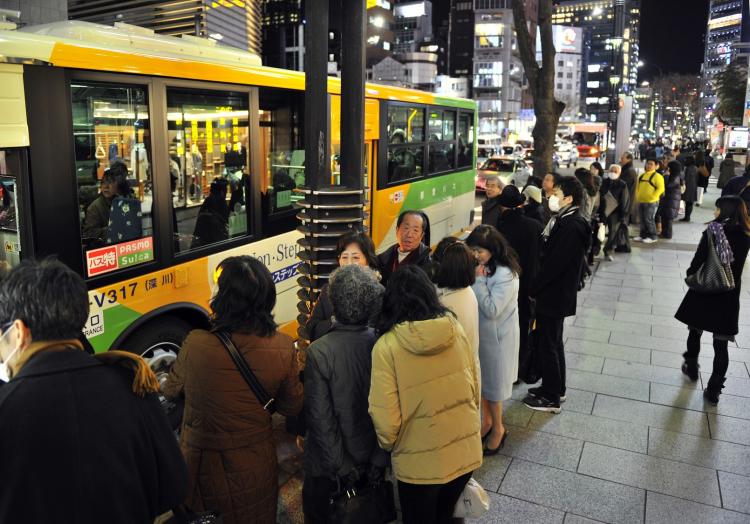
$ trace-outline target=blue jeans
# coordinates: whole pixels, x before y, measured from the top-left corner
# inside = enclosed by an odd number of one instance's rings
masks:
[[[658,206],[658,202],[653,203],[639,203],[640,231],[640,236],[645,239],[646,238],[657,239],[657,233],[655,221],[655,217]]]

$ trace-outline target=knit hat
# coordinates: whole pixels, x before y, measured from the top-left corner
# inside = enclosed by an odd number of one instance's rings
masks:
[[[542,200],[541,189],[535,186],[529,185],[523,190],[523,194],[527,196],[530,199],[541,205]]]
[[[525,203],[525,199],[516,186],[509,185],[504,188],[497,201],[498,205],[507,208],[515,208]]]

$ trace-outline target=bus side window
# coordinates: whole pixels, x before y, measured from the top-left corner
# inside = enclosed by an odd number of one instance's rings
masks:
[[[259,92],[259,115],[261,151],[261,185],[263,208],[263,226],[265,237],[292,231],[300,224],[295,216],[294,203],[302,199],[304,195],[298,190],[305,186],[305,147],[303,138],[304,104],[304,96],[302,92],[266,87],[260,87]]]
[[[20,218],[17,205],[19,198],[17,180],[21,173],[21,152],[17,149],[0,150],[0,272],[19,264],[21,255]]]
[[[170,178],[172,193],[172,227],[174,234],[173,244],[176,254],[248,234],[248,192],[250,187],[248,141],[249,106],[247,93],[170,88],[167,91]]]
[[[468,167],[472,166],[473,160],[473,123],[472,115],[464,113],[460,114],[458,129],[458,152],[457,159],[458,167]]]
[[[71,85],[73,128],[82,249],[87,268],[86,277],[92,277],[129,267],[153,261],[155,256],[155,246],[151,216],[153,197],[149,119],[147,91],[143,86],[82,81],[74,80]]]

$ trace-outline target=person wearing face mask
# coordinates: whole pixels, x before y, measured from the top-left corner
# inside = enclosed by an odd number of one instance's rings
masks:
[[[605,174],[600,193],[601,197],[599,212],[600,220],[607,225],[608,236],[603,249],[605,259],[609,261],[613,260],[612,252],[617,248],[618,239],[622,239],[624,247],[620,250],[630,252],[629,238],[627,231],[627,223],[630,206],[630,196],[627,184],[620,177],[622,168],[615,163]],[[619,233],[623,227],[626,231],[624,235]]]
[[[490,176],[486,178],[486,198],[482,203],[482,219],[481,223],[491,225],[496,227],[500,216],[500,212],[498,208],[498,199],[505,187],[498,177]]]
[[[530,388],[523,403],[533,410],[557,413],[561,411],[560,404],[566,400],[566,371],[563,340],[564,317],[575,315],[578,288],[587,250],[591,239],[591,230],[588,222],[580,215],[580,206],[583,200],[583,187],[575,177],[564,177],[550,198],[550,210],[557,213],[544,230],[540,268],[529,292],[535,303],[536,325],[538,345],[542,363],[542,383],[540,387]]]
[[[0,486],[0,523],[46,524],[152,523],[157,516],[179,505],[186,495],[187,469],[158,399],[159,383],[149,367],[138,355],[120,351],[110,351],[93,356],[84,352],[79,337],[89,317],[88,291],[83,279],[57,260],[33,261],[27,260],[12,270],[0,285],[0,371],[8,382],[0,388],[0,443],[3,450],[3,482]]]
[[[430,262],[430,231],[429,220],[425,212],[413,210],[408,210],[401,213],[398,218],[396,231],[397,243],[378,256],[378,261],[381,272],[383,285],[386,286],[390,275],[403,265],[413,264],[425,270],[429,270]]]
[[[379,265],[372,239],[364,233],[355,231],[344,234],[340,237],[337,244],[337,259],[339,267],[350,265],[368,266],[379,275]],[[334,311],[329,294],[327,283],[322,288],[317,301],[305,326],[310,342],[317,340],[330,330],[333,324]]]

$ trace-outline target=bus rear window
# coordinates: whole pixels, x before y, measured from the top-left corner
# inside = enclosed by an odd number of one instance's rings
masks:
[[[141,86],[72,81],[71,92],[78,200],[81,228],[81,240],[88,278],[153,261],[155,255],[152,222],[153,187],[147,90]]]

